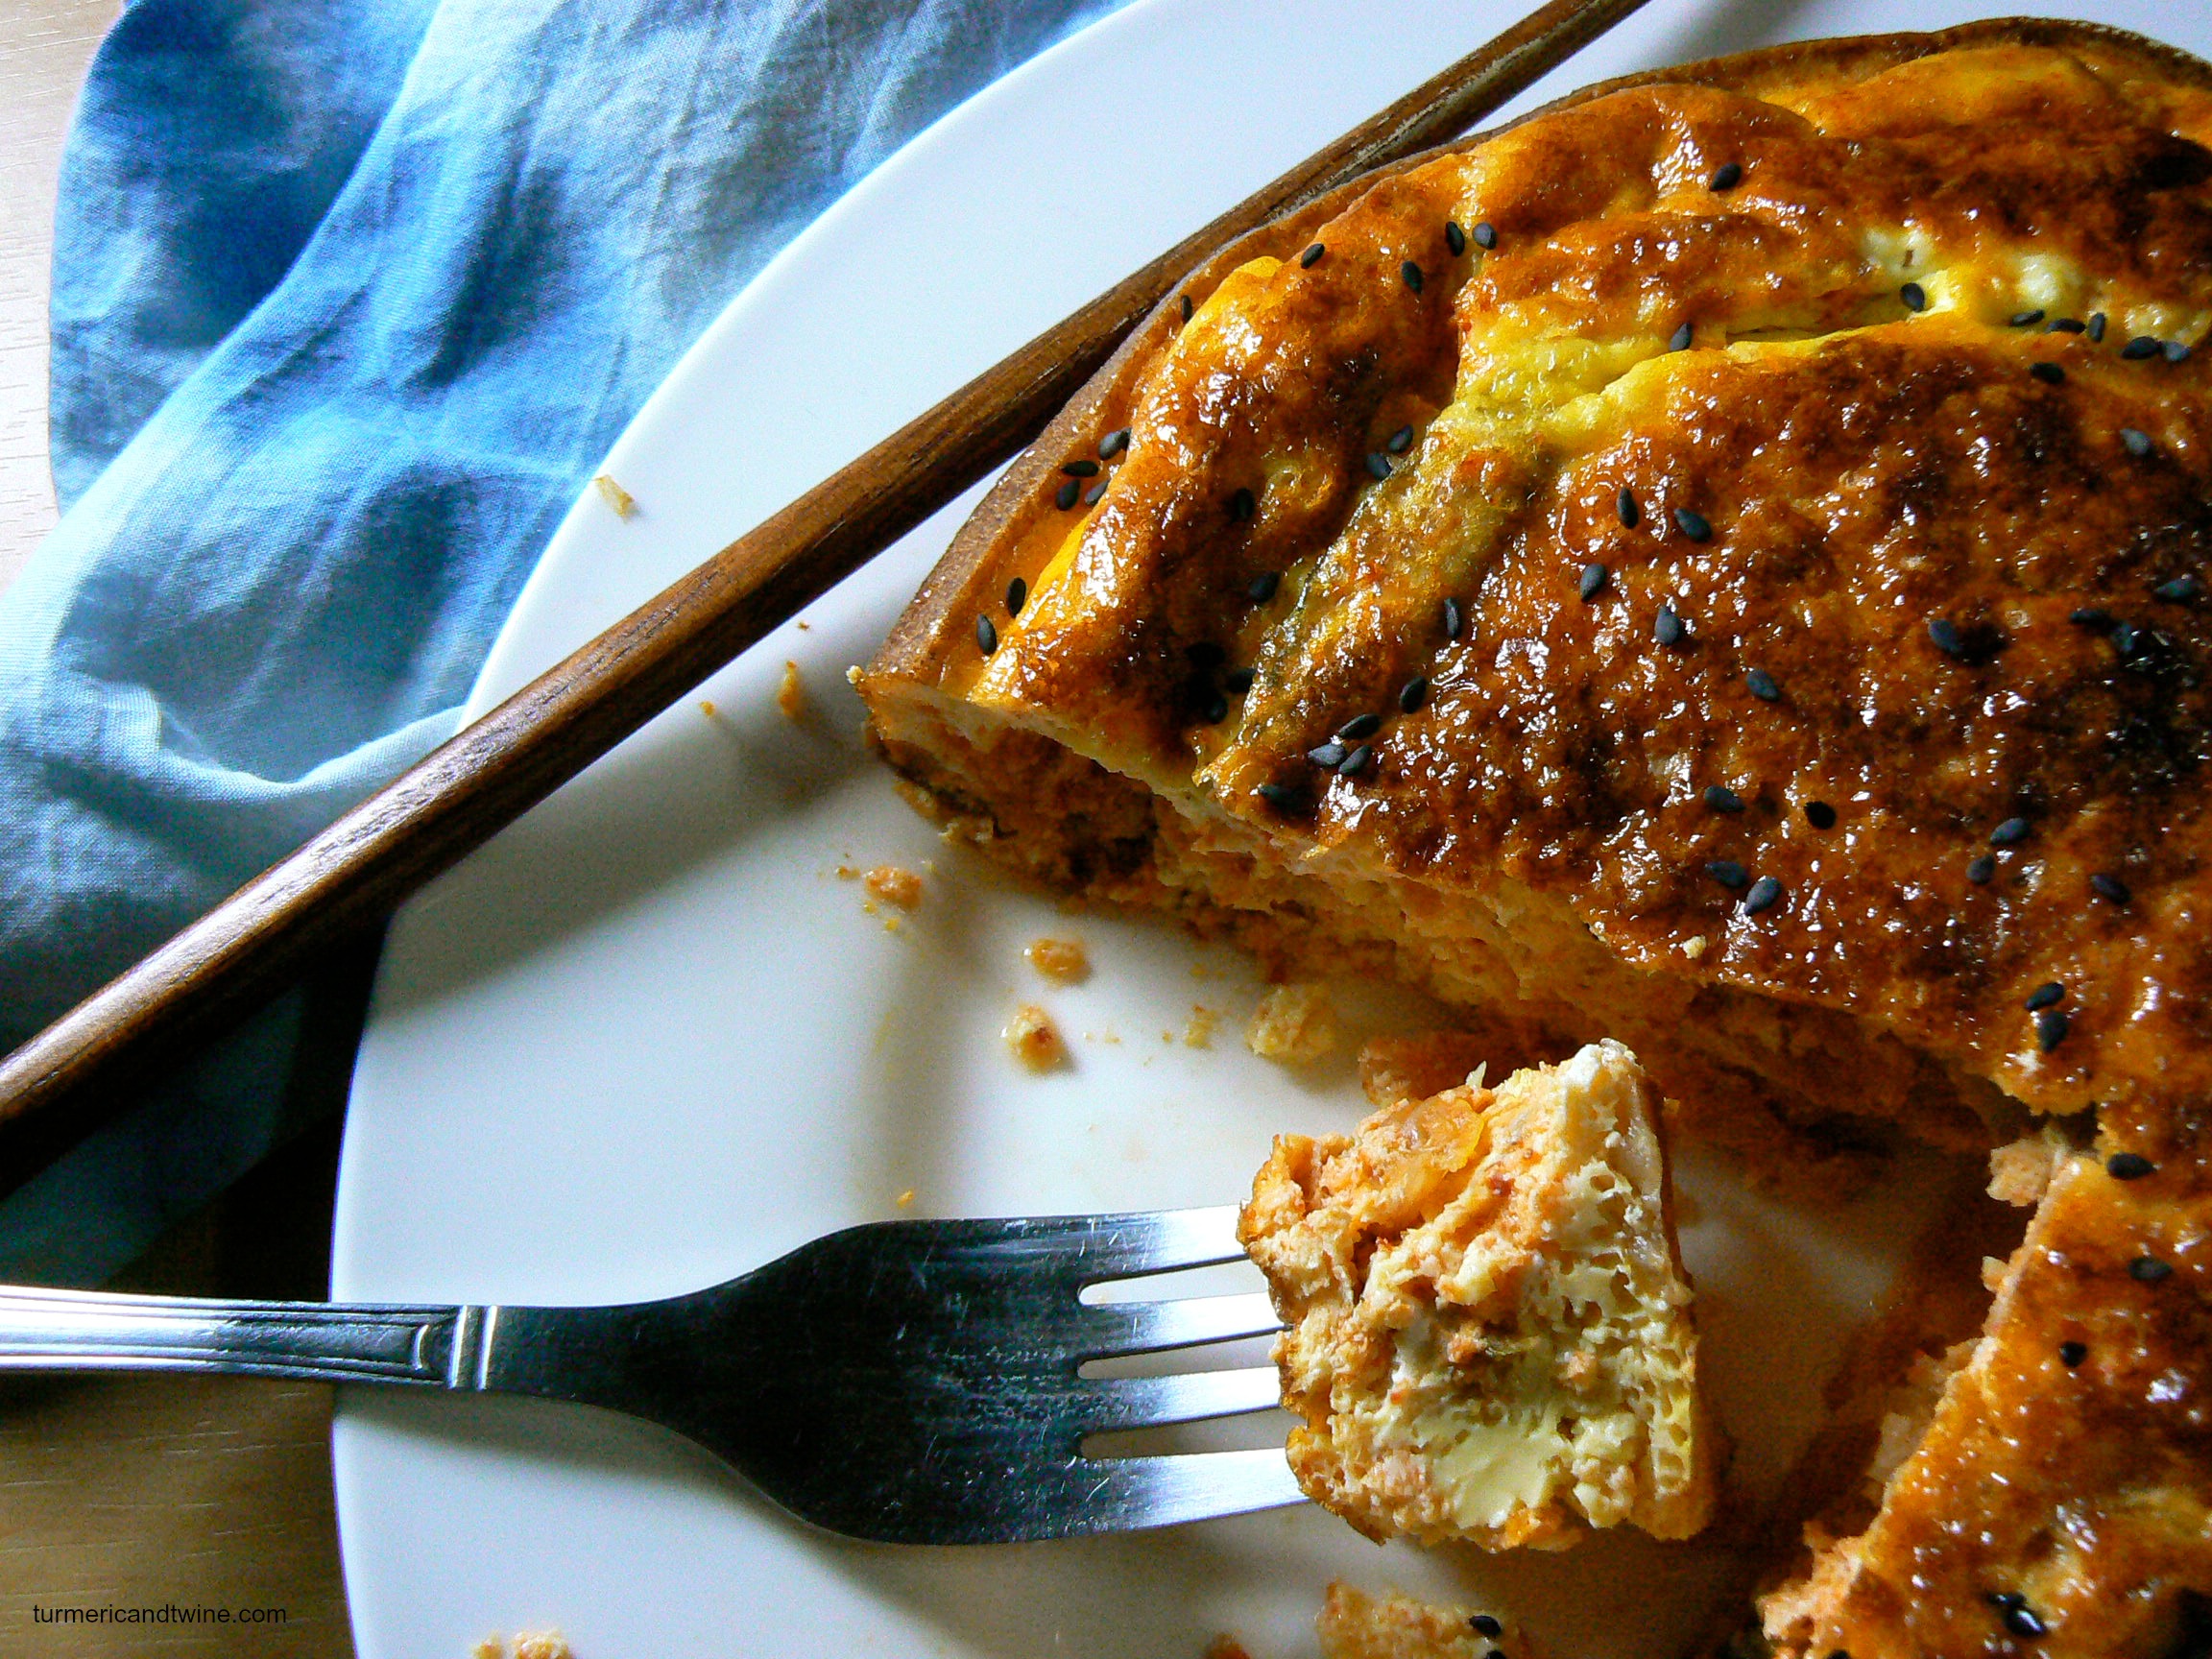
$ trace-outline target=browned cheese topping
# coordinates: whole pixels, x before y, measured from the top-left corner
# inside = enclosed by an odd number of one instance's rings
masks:
[[[1155,786],[1195,790],[1255,827],[1448,886],[1498,870],[1559,894],[1627,960],[1861,1014],[2049,1109],[2138,1093],[2200,1097],[2212,1082],[2207,931],[2199,915],[2209,636],[2200,589],[2211,525],[2203,336],[2212,323],[2212,99],[2087,51],[1996,45],[1905,64],[1865,82],[1748,93],[1670,84],[1604,96],[1382,181],[1317,233],[1326,258],[1252,261],[1206,298],[1144,377],[1098,504],[1044,517],[1022,540],[1024,606],[991,656],[952,666],[971,700],[1070,732]],[[2063,1009],[2024,1015],[2029,991],[2053,980],[2071,991]],[[1451,253],[1447,227],[1480,225],[1494,246]]]
[[[2006,1270],[1986,1330],[1946,1389],[1924,1436],[1888,1480],[1876,1520],[1862,1535],[1826,1544],[1802,1575],[1765,1602],[1766,1626],[1780,1654],[1822,1659],[1841,1647],[1858,1659],[2019,1652],[2062,1659],[2200,1652],[2212,1586],[2206,1541],[2212,1530],[2212,1240],[2200,1178],[2165,1171],[2118,1179],[2095,1157],[2061,1162],[2026,1239]]]

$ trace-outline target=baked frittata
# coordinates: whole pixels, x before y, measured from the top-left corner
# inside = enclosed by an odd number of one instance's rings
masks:
[[[1286,1406],[1303,1421],[1289,1435],[1288,1457],[1304,1490],[1371,1537],[1471,1542],[1487,1549],[1568,1547],[1595,1528],[1632,1524],[1664,1538],[1691,1536],[1710,1518],[1717,1475],[1714,1433],[1697,1388],[1693,1296],[1669,1219],[1666,1173],[1653,1106],[1635,1057],[1616,1043],[1590,1046],[1560,1066],[1519,1070],[1493,1091],[1473,1079],[1431,1096],[1388,1102],[1347,1136],[1279,1136],[1239,1220],[1239,1238],[1265,1274],[1286,1329],[1276,1345]]]
[[[2137,1184],[2072,1166],[2055,1181],[1985,1333],[1861,1542],[1823,1554],[1821,1594],[1769,1605],[1778,1641],[1807,1654],[2164,1653],[2212,1627],[2204,1243],[2212,1228],[2212,983],[2207,556],[2212,534],[2212,70],[2118,31],[2014,19],[1932,35],[1796,45],[1614,83],[1345,190],[1232,247],[1198,270],[999,484],[861,682],[881,748],[919,805],[994,857],[1060,890],[1171,912],[1295,963],[1372,964],[1555,1054],[1609,1034],[1630,1045],[1697,1134],[1802,1191],[1837,1187],[1889,1140],[1984,1151],[2054,1114],[2157,1171]]]

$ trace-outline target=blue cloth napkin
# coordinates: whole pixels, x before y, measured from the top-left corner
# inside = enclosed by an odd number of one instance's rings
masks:
[[[62,520],[0,604],[0,1048],[12,1046],[442,740],[532,563],[601,456],[691,339],[790,236],[924,124],[1115,0],[135,0],[96,57],[62,163],[53,294],[52,433]],[[251,1165],[278,1136],[298,1007],[270,1011],[0,1207],[0,1279],[96,1283]]]

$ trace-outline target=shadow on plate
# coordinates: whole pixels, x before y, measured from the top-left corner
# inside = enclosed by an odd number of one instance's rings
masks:
[[[420,896],[398,924],[412,933],[404,974],[389,975],[380,992],[387,1009],[436,999],[467,981],[540,953],[685,878],[778,818],[805,811],[875,761],[854,741],[817,715],[796,723],[783,718],[766,697],[704,711],[697,697],[689,698],[535,809]]]

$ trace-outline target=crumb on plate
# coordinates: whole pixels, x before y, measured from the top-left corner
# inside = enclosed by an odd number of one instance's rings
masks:
[[[1049,981],[1064,984],[1079,983],[1089,977],[1091,965],[1085,947],[1079,939],[1040,937],[1026,947],[1024,954],[1037,973]]]
[[[811,705],[796,662],[786,660],[776,696],[776,706],[784,718],[794,723],[804,721],[810,712]]]
[[[505,1638],[494,1636],[478,1643],[473,1650],[472,1659],[573,1659],[572,1651],[564,1637],[556,1630],[517,1632],[510,1646]]]
[[[1259,1057],[1289,1064],[1310,1064],[1327,1057],[1338,1046],[1338,1029],[1334,1008],[1325,986],[1307,982],[1294,982],[1271,987],[1261,998],[1246,1032],[1246,1046]]]
[[[592,483],[603,499],[618,517],[627,520],[635,515],[637,505],[635,497],[610,474],[602,472],[594,476]]]
[[[1036,1004],[1024,1003],[1017,1008],[1002,1033],[1004,1042],[1017,1058],[1031,1071],[1042,1072],[1053,1070],[1067,1062],[1067,1048],[1060,1032],[1046,1010]]]
[[[910,912],[919,905],[924,896],[923,879],[919,874],[897,865],[878,865],[868,870],[862,878],[863,887],[872,898]]]

